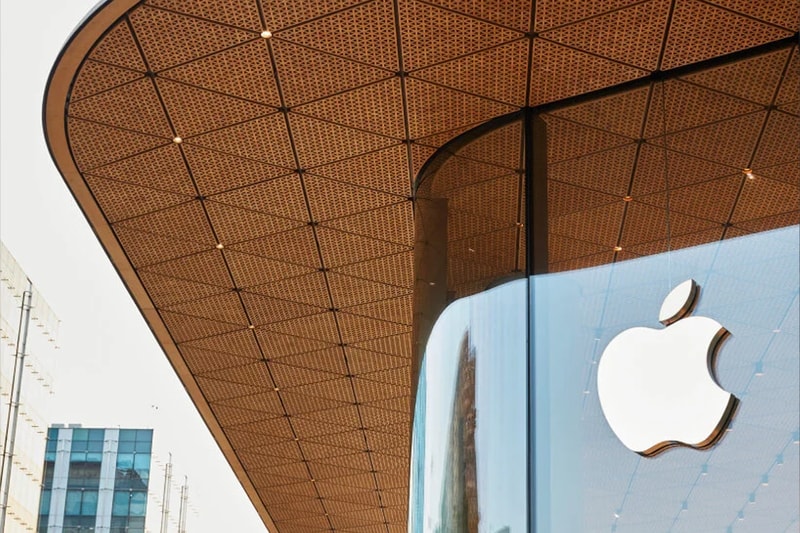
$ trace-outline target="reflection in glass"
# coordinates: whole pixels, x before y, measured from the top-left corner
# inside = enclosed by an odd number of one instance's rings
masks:
[[[409,527],[411,532],[525,532],[527,527],[526,450],[526,280],[522,279],[454,302],[440,316],[429,337],[418,383],[412,443],[412,467]]]

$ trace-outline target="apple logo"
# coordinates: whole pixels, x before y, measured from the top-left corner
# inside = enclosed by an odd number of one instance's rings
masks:
[[[698,449],[710,447],[721,437],[732,419],[738,403],[738,399],[720,387],[713,375],[716,350],[728,333],[722,325],[708,317],[686,317],[694,308],[699,291],[697,284],[690,279],[675,287],[664,300],[658,319],[667,327],[660,329],[636,327],[625,330],[612,339],[602,354],[598,370],[598,394],[602,410],[612,430],[626,447],[644,456],[653,456],[670,447],[681,445]]]

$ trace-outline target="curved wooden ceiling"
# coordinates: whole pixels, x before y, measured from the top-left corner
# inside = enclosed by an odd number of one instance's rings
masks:
[[[72,37],[53,69],[45,100],[45,131],[53,158],[173,365],[269,529],[283,533],[319,531],[397,532],[406,530],[410,383],[413,220],[412,183],[421,166],[444,143],[478,124],[524,107],[548,104],[797,35],[800,4],[797,0],[608,0],[604,2],[415,0],[265,1],[110,0],[98,8]],[[664,153],[678,176],[672,186],[673,248],[798,223],[798,86],[800,67],[796,46],[787,45],[706,70],[584,102],[548,107],[551,269],[565,270],[663,251],[667,245],[658,230],[665,216]],[[454,158],[455,179],[471,174],[515,177],[520,145],[496,137]],[[744,187],[743,167],[752,167],[760,177],[758,190]],[[495,237],[478,231],[460,244],[479,247]],[[458,193],[486,195],[485,188],[506,185],[489,181]],[[516,230],[516,213],[491,231]]]

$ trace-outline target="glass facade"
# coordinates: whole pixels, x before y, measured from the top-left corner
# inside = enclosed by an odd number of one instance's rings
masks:
[[[531,325],[534,408],[531,429],[535,452],[532,464],[535,475],[533,503],[537,531],[628,532],[656,531],[719,532],[798,531],[800,491],[798,431],[800,424],[800,385],[798,311],[800,235],[796,226],[606,266],[531,278]],[[602,411],[597,392],[598,364],[611,340],[626,329],[642,326],[664,331],[657,312],[670,289],[685,279],[694,279],[702,289],[692,316],[712,317],[731,333],[716,352],[715,371],[718,384],[739,399],[739,405],[727,432],[717,444],[704,451],[679,446],[649,459],[629,451],[615,436]],[[690,411],[681,414],[686,420],[694,416]],[[637,358],[652,355],[643,351]]]
[[[447,531],[714,532],[797,531],[800,526],[800,453],[800,322],[798,318],[800,283],[800,228],[795,226],[605,266],[515,280],[450,304],[433,326],[420,371],[414,420],[409,528],[412,532]],[[739,406],[722,438],[706,450],[678,446],[648,458],[627,449],[611,430],[597,397],[597,368],[607,346],[620,333],[634,326],[665,330],[658,320],[659,308],[670,289],[685,279],[695,279],[701,294],[690,315],[714,318],[731,334],[721,343],[713,364],[718,384],[739,399]]]
[[[522,279],[453,303],[444,311],[430,336],[418,386],[412,445],[411,510],[410,523],[413,531],[440,532],[463,531],[523,531],[527,522],[526,499],[527,476],[525,468],[527,452],[526,365],[526,281]]]
[[[78,427],[60,428],[49,428],[46,449],[38,531],[44,533],[52,531],[69,532],[100,530],[116,533],[144,533],[152,443],[152,430],[130,429],[90,429]]]
[[[413,422],[409,532],[725,532],[800,532],[800,322],[800,191],[796,148],[768,153],[764,144],[736,153],[710,130],[699,134],[695,115],[713,102],[679,98],[693,77],[680,77],[561,108],[525,110],[499,118],[460,135],[430,158],[419,174],[416,192],[414,328],[416,390]],[[663,317],[662,304],[674,288],[691,279],[700,288]],[[599,386],[598,370],[608,366],[617,360],[611,388]],[[626,447],[622,434],[643,434],[644,447]],[[764,132],[783,117],[769,111],[759,119]],[[614,122],[617,112],[640,117],[628,128]],[[700,438],[683,443],[687,424],[700,428]],[[711,394],[723,399],[719,411]],[[707,412],[710,425],[697,421]]]

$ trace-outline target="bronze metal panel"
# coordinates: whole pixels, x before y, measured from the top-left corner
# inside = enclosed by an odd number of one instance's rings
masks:
[[[88,55],[90,59],[134,70],[143,73],[147,70],[141,56],[135,41],[125,20],[114,25],[112,29],[96,44]]]
[[[175,143],[163,144],[166,139],[155,149],[143,151],[129,157],[125,157],[92,169],[91,174],[96,175],[155,189],[192,196],[196,196],[196,190],[189,176],[180,148]]]
[[[242,44],[160,72],[159,79],[169,79],[217,92],[221,95],[228,95],[268,105],[277,108],[281,105],[270,61],[268,50],[263,39],[247,41]],[[171,1],[192,8],[193,3]],[[221,6],[227,6],[228,2],[208,2]]]
[[[71,153],[77,166],[84,172],[164,145],[172,141],[168,138],[141,134],[131,131],[71,117],[67,121],[71,147]]]
[[[712,3],[741,13],[782,27],[792,31],[797,31],[800,27],[800,16],[798,16],[797,1],[789,0],[772,0],[766,3],[752,0],[710,0]]]
[[[670,12],[671,0],[651,0],[612,11],[560,28],[541,33],[544,38],[577,48],[596,55],[609,58],[621,63],[652,71],[658,68],[659,55]],[[617,36],[635,34],[637,38],[622,44]]]
[[[750,101],[765,105],[770,105],[782,78],[784,69],[790,50],[781,50],[765,55],[712,69],[683,77],[683,80]]]
[[[392,0],[371,0],[342,11],[336,11],[327,15],[278,32],[280,38],[320,50],[333,55],[344,57],[357,62],[369,64],[393,72],[398,70],[398,64]]]
[[[654,87],[651,104],[644,137],[651,138],[716,122],[763,109],[760,105],[735,98],[678,80],[670,80]]]
[[[76,102],[79,100],[139,79],[143,76],[142,72],[138,71],[120,68],[116,66],[91,60],[87,60],[76,79],[71,92],[71,102]]]
[[[92,190],[97,201],[111,223],[149,213],[181,204],[191,200],[192,196],[179,195],[168,192],[95,176],[87,175],[85,179]]]
[[[636,3],[641,0],[600,0],[593,2],[570,3],[557,0],[537,0],[535,8],[535,31],[543,31],[552,27],[561,26],[599,15],[606,12],[626,7]]]
[[[294,159],[288,140],[285,119],[281,113],[276,113],[187,139],[186,142],[198,145],[202,147],[260,161],[285,168],[295,168]]]
[[[561,45],[543,38],[534,39],[533,47],[532,64],[530,75],[530,96],[528,105],[535,106],[610,86],[630,81],[646,75],[647,71],[606,58]]]
[[[276,37],[271,44],[274,54],[277,75],[279,76],[285,105],[293,107],[392,77],[393,72],[296,44]]]
[[[157,72],[213,53],[258,37],[256,31],[246,31],[195,17],[184,16],[172,11],[154,8],[144,5],[132,12],[129,17],[136,38],[142,49],[149,70]]]
[[[670,69],[750,47],[791,35],[790,31],[765,23],[754,18],[739,15],[732,11],[716,7],[711,4],[697,0],[676,0],[674,10],[661,66],[662,69]]]
[[[258,30],[261,26],[256,2],[249,0],[229,0],[225,2],[219,2],[215,0],[203,0],[192,2],[186,2],[182,0],[147,0],[148,4],[166,9],[204,18],[240,28],[252,30]]]
[[[150,79],[143,78],[70,104],[69,109],[70,116],[104,124],[127,130],[170,138],[174,136],[172,129],[159,102],[158,95]]]
[[[454,12],[443,9],[415,0],[405,0],[399,3],[401,40],[403,48],[403,71],[413,71],[461,56],[474,53],[480,50],[519,38],[521,33]]]
[[[428,83],[409,76],[406,83],[408,111],[410,123],[410,133],[413,138],[422,137],[468,125],[477,124],[497,116],[506,114],[516,109],[509,105],[449,89],[445,87]]]
[[[370,132],[403,140],[405,135],[400,78],[396,77],[383,80],[306,104],[293,108],[299,113],[331,121],[353,128],[364,129]]]
[[[418,78],[460,90],[489,99],[520,107],[525,105],[527,82],[525,74],[527,69],[529,40],[521,38],[509,43],[477,52],[415,71],[413,75]],[[515,73],[511,77],[508,73]]]

